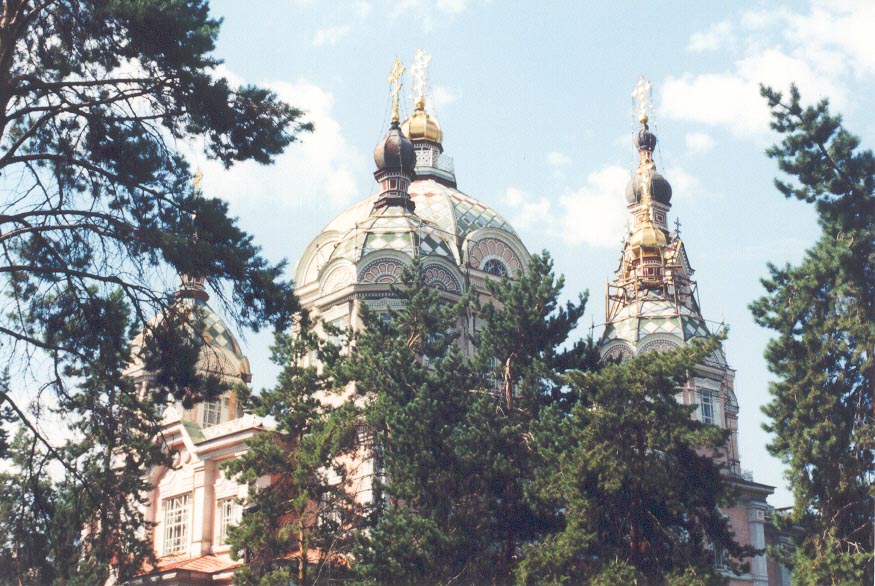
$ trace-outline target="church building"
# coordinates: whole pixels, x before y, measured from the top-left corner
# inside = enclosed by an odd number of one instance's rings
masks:
[[[400,303],[390,295],[393,284],[399,283],[402,268],[418,258],[429,282],[451,301],[471,291],[483,301],[490,299],[483,282],[490,278],[515,276],[524,271],[531,256],[515,230],[500,214],[460,189],[451,158],[444,149],[444,131],[427,107],[425,71],[429,58],[420,52],[412,69],[415,103],[413,113],[402,122],[398,108],[401,70],[396,61],[393,91],[395,98],[389,129],[374,151],[376,190],[329,222],[310,242],[297,264],[294,280],[302,306],[334,327],[360,327],[359,310],[363,303],[380,313]],[[232,571],[243,562],[232,560],[225,540],[228,527],[239,520],[248,488],[223,475],[222,463],[244,452],[246,440],[270,428],[262,419],[243,412],[232,389],[219,399],[187,409],[177,405],[166,408],[161,440],[174,455],[173,467],[149,470],[150,492],[147,514],[158,565],[129,583],[133,584],[204,585],[230,584]],[[671,231],[668,221],[672,193],[670,183],[656,171],[652,155],[657,140],[644,113],[634,141],[641,160],[624,194],[632,221],[614,279],[607,286],[605,328],[598,345],[604,360],[675,348],[713,332],[701,313],[692,267],[678,229]],[[725,512],[740,543],[762,548],[770,537],[766,521],[771,511],[766,501],[773,488],[757,483],[741,467],[737,444],[738,406],[734,390],[734,373],[720,349],[697,367],[676,397],[684,404],[696,405],[695,417],[730,431],[730,439],[722,456],[739,499]],[[203,283],[185,277],[176,301],[198,312],[204,327],[200,367],[234,384],[247,384],[251,377],[248,360],[227,325],[209,306]],[[759,554],[750,561],[750,572],[739,577],[729,574],[733,586],[784,586],[790,579],[782,569]],[[472,338],[479,328],[476,315],[463,327],[463,353],[473,355]],[[128,373],[146,386],[150,375],[134,362]],[[367,493],[371,470],[362,467],[359,489]],[[715,552],[715,565],[722,565],[721,552]]]

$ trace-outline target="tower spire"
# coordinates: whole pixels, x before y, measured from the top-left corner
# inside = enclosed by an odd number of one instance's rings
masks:
[[[388,81],[390,85],[390,95],[393,101],[393,111],[389,130],[374,150],[374,158],[377,169],[374,174],[381,187],[381,192],[374,206],[375,210],[399,205],[411,213],[414,209],[415,205],[407,191],[415,173],[416,156],[413,144],[405,136],[399,125],[399,93],[402,86],[402,78],[405,68],[396,57]]]
[[[205,279],[201,276],[197,276],[181,273],[180,275],[181,283],[179,288],[174,294],[176,298],[187,298],[200,300],[205,302],[209,300],[209,295],[206,290],[205,285]],[[202,185],[204,174],[199,167],[191,180],[194,197],[199,198],[203,196]],[[198,237],[196,229],[193,227],[189,242],[196,244]],[[194,225],[197,216],[196,212],[192,214],[192,224]]]

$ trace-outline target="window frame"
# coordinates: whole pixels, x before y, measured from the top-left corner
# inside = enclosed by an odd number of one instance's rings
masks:
[[[189,526],[191,522],[191,510],[192,496],[190,492],[162,499],[163,519],[163,539],[162,543],[163,555],[176,555],[186,553],[189,548],[188,538],[189,534]]]

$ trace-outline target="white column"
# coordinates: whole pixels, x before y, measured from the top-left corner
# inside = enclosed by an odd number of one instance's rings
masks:
[[[216,467],[214,462],[204,461],[197,464],[194,470],[194,483],[192,509],[193,513],[192,530],[191,557],[197,557],[210,553],[213,533],[213,522],[215,506],[215,477]]]
[[[758,501],[752,501],[748,507],[748,519],[750,535],[750,545],[761,550],[765,548],[765,526],[766,504]],[[768,576],[767,561],[764,554],[760,554],[753,557],[751,561],[751,572],[754,586],[768,586]]]

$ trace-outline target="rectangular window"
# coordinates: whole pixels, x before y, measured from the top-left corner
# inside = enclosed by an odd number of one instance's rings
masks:
[[[190,505],[190,494],[179,496],[163,500],[164,516],[164,555],[186,552],[188,544],[188,529]]]
[[[211,427],[228,420],[229,416],[230,400],[229,396],[221,397],[214,401],[205,401],[202,406],[203,410],[202,423],[202,427]]]
[[[327,341],[335,346],[343,346],[347,342],[346,337],[346,331],[349,326],[349,317],[344,316],[328,322],[328,330]]]
[[[702,391],[700,394],[700,409],[703,423],[715,425],[717,424],[715,413],[713,398],[712,394],[708,391]]]
[[[226,498],[218,501],[218,511],[219,531],[218,544],[227,544],[228,528],[235,525],[239,522],[241,509],[237,503],[235,498]]]

